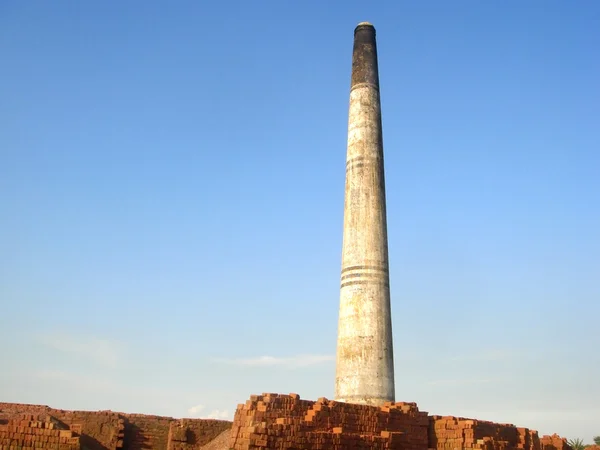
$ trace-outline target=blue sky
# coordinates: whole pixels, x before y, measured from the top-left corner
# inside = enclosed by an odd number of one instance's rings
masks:
[[[178,416],[227,417],[253,392],[299,392],[304,398],[332,397],[341,257],[347,116],[353,30],[358,21],[370,20],[377,28],[384,131],[397,400],[416,401],[422,410],[507,422],[590,441],[600,430],[599,232],[600,106],[600,3],[595,1],[323,2],[90,2],[4,1],[0,6],[0,211],[0,400],[48,404],[60,408],[107,409]]]

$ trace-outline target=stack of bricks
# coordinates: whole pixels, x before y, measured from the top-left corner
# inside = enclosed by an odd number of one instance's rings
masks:
[[[126,414],[127,421],[126,430],[125,449],[166,449],[168,446],[168,437],[170,424],[174,419],[158,416],[151,416],[139,414]]]
[[[252,396],[246,404],[238,405],[231,434],[231,447],[235,450],[244,450],[260,448],[279,449],[390,449],[423,450],[428,448],[428,414],[419,411],[415,403],[388,403],[381,407],[351,404],[332,401],[322,398],[316,402],[301,400],[297,394],[283,395],[265,393],[260,396]]]
[[[225,431],[231,428],[231,422],[220,420],[204,420],[182,419],[180,420],[171,422],[168,437],[168,446],[167,450],[196,450],[207,444],[220,434]]]
[[[23,414],[19,417],[11,420],[6,420],[4,424],[0,424],[0,450],[10,450],[14,449],[25,450],[41,449],[58,450],[79,450],[81,447],[79,433],[81,427],[73,427],[69,429],[56,419],[49,415],[41,415]]]
[[[129,450],[148,449],[175,450],[197,450],[215,438],[224,431],[231,428],[231,422],[219,420],[199,419],[184,419],[176,420],[170,417],[152,416],[137,414],[129,414],[125,415],[127,423],[126,428],[126,436],[124,448]]]
[[[246,404],[238,405],[233,426],[227,421],[192,419],[177,420],[167,417],[117,413],[110,411],[69,411],[53,409],[46,406],[8,403],[0,403],[0,450],[27,450],[40,449],[71,450],[83,448],[87,450],[198,450],[231,427],[231,448],[236,450],[263,449],[347,449],[454,450],[463,449],[488,450],[572,450],[564,438],[557,435],[538,437],[537,431],[484,421],[444,416],[431,416],[419,411],[415,403],[391,403],[378,407],[341,403],[321,398],[317,402],[302,400],[296,395],[264,394],[260,396],[252,396]]]
[[[91,450],[117,450],[123,448],[125,425],[125,417],[119,414],[111,411],[99,411],[95,412],[85,411],[74,411],[52,410],[52,414],[68,425],[73,424],[78,424],[81,428],[81,440],[82,446]]]
[[[541,445],[539,436],[537,431],[528,429],[528,428],[517,427],[519,438],[517,448],[522,448],[526,450],[541,450]]]
[[[541,450],[572,450],[568,444],[566,439],[561,437],[556,434],[550,435],[544,435],[540,440],[541,446]]]
[[[525,450],[541,450],[537,431],[516,427],[511,424],[497,424],[492,422],[445,416],[430,416],[429,421],[429,447],[439,450],[467,449],[500,450],[520,449]]]
[[[10,403],[0,403],[0,424],[15,420],[21,420],[22,414],[51,415],[73,431],[79,435],[81,447],[90,450],[146,450],[150,449],[163,450],[169,449],[171,445],[169,435],[171,424],[176,423],[182,423],[189,432],[186,436],[186,441],[173,441],[174,447],[189,450],[197,450],[215,438],[224,431],[231,428],[231,422],[218,420],[192,419],[185,419],[178,421],[170,417],[156,416],[137,414],[126,414],[109,411],[73,411],[53,409],[46,406]]]

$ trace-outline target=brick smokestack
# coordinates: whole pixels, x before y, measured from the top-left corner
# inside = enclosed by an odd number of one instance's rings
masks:
[[[335,396],[338,401],[361,404],[380,405],[387,401],[395,401],[395,396],[389,274],[384,167],[376,33],[373,24],[362,22],[355,28],[354,37],[348,130],[341,285],[337,348]]]

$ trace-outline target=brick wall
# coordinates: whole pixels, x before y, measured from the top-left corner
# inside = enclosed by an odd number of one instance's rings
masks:
[[[2,419],[0,422],[0,450],[9,450],[16,449],[23,450],[44,449],[67,450],[79,450],[81,447],[78,428],[70,429],[64,424],[49,415],[20,414],[20,416],[12,419]]]
[[[401,448],[407,450],[426,450],[428,443],[428,427],[429,423],[427,413],[419,411],[415,403],[390,403],[381,408],[336,402],[322,398],[315,402],[302,400],[295,394],[288,395],[266,394],[259,396],[252,396],[246,404],[238,405],[231,433],[231,447],[235,450],[244,450],[256,448],[283,449],[355,449],[359,448],[380,449]]]
[[[230,429],[232,425],[231,422],[219,420],[202,420],[182,419],[170,423],[169,436],[169,445],[168,450],[191,450],[199,448],[207,444],[224,431]]]
[[[572,450],[570,446],[567,443],[567,439],[563,438],[556,434],[550,435],[544,435],[540,440],[541,450]]]
[[[42,414],[49,415],[72,429],[80,429],[80,440],[83,448],[91,450],[115,450],[123,447],[123,433],[125,422],[125,416],[111,411],[71,411],[54,409],[47,406],[20,404],[0,403],[0,419],[11,419],[16,417],[20,414]]]
[[[184,419],[177,420],[169,417],[117,413],[110,411],[69,411],[53,409],[46,406],[0,403],[0,450],[24,449],[91,450],[198,450],[231,427],[231,446],[234,450],[265,449],[354,449],[449,450],[466,449],[489,450],[572,450],[564,439],[557,435],[539,437],[536,431],[505,424],[447,416],[432,416],[420,411],[415,403],[389,403],[382,407],[346,404],[322,398],[316,401],[301,400],[297,394],[283,395],[266,393],[259,396],[253,396],[244,404],[238,405],[233,423],[219,420]]]
[[[124,449],[167,449],[168,443],[169,428],[170,424],[174,419],[168,417],[154,416],[149,416],[138,414],[125,415],[127,419],[125,430]]]
[[[453,450],[468,449],[491,450],[572,450],[563,438],[556,435],[539,438],[537,431],[506,424],[448,416],[430,416],[425,412],[420,412],[415,403],[389,403],[382,407],[345,404],[321,398],[317,402],[302,400],[295,394],[283,395],[265,393],[259,396],[253,396],[244,404],[238,405],[231,433],[230,447],[236,450],[263,449],[389,449],[412,450]]]
[[[165,450],[197,450],[223,432],[231,427],[232,422],[217,420],[189,419],[178,420],[168,417],[118,413],[110,411],[70,411],[53,409],[46,406],[6,403],[0,403],[0,432],[3,426],[14,425],[13,421],[21,418],[25,414],[34,414],[38,416],[51,416],[56,423],[61,423],[63,428],[72,430],[77,436],[82,449],[91,450],[144,450],[148,449]]]
[[[468,449],[502,450],[507,449],[541,450],[539,437],[537,431],[518,427],[511,424],[497,424],[492,422],[446,416],[430,416],[429,421],[429,448],[434,448],[440,450],[453,449],[457,448]]]
[[[100,411],[96,412],[82,411],[51,410],[54,415],[69,426],[79,426],[81,429],[81,439],[82,447],[91,450],[115,450],[123,447],[123,435],[125,424],[125,420],[123,416],[117,413],[110,411]]]

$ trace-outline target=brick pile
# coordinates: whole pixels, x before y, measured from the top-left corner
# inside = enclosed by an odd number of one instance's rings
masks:
[[[36,449],[71,450],[83,448],[87,450],[199,450],[231,428],[229,448],[236,450],[265,449],[312,449],[435,450],[572,450],[565,439],[557,435],[539,437],[536,431],[505,424],[447,416],[432,416],[420,411],[415,403],[388,403],[381,407],[342,403],[321,398],[317,401],[302,400],[297,394],[283,395],[265,393],[259,396],[253,396],[244,404],[238,405],[233,425],[227,421],[195,419],[175,419],[168,417],[116,413],[111,411],[69,411],[53,409],[46,406],[0,403],[0,450],[32,450]]]
[[[321,398],[317,402],[301,400],[297,394],[283,395],[265,393],[260,396],[253,396],[244,404],[238,405],[231,433],[230,447],[236,450],[244,450],[260,448],[277,449],[387,449],[400,448],[406,450],[425,450],[428,445],[428,416],[426,412],[420,412],[415,403],[387,403],[381,407],[342,403]]]
[[[57,450],[80,450],[81,446],[79,434],[81,431],[81,426],[74,426],[70,428],[53,417],[49,415],[20,414],[20,417],[9,420],[3,420],[4,423],[0,423],[0,450],[11,450],[15,449],[24,450],[42,449]]]
[[[123,448],[125,424],[126,421],[123,415],[110,411],[99,411],[95,412],[83,411],[75,411],[53,410],[52,413],[56,415],[60,420],[69,425],[78,423],[81,428],[81,439],[82,447],[92,450],[118,450]]]
[[[561,437],[556,434],[551,435],[544,435],[541,439],[540,437],[541,450],[573,450],[568,444],[566,439]]]
[[[128,414],[123,416],[127,418],[124,444],[124,448],[129,449],[166,449],[168,445],[169,424],[175,419],[159,416],[151,416],[139,414]]]
[[[182,419],[170,423],[169,436],[168,438],[169,446],[167,450],[195,450],[207,444],[223,432],[231,428],[231,422],[220,420],[204,420]]]
[[[187,419],[178,420],[168,417],[137,414],[126,414],[109,411],[71,411],[54,409],[47,406],[7,403],[0,403],[0,424],[6,425],[14,420],[21,420],[22,414],[34,414],[38,416],[51,416],[78,435],[81,447],[90,450],[144,450],[148,449],[165,450],[197,450],[214,439],[223,432],[231,428],[232,422],[219,420]]]
[[[81,428],[80,435],[81,446],[91,450],[117,450],[123,447],[124,428],[126,419],[124,415],[110,411],[73,411],[54,409],[47,406],[7,403],[0,403],[0,419],[11,420],[19,417],[23,414],[49,415],[68,426]]]
[[[520,449],[525,450],[541,450],[537,431],[517,427],[511,424],[499,424],[487,421],[467,419],[450,416],[430,416],[429,421],[429,448],[434,448],[438,450],[467,449],[498,450]]]

